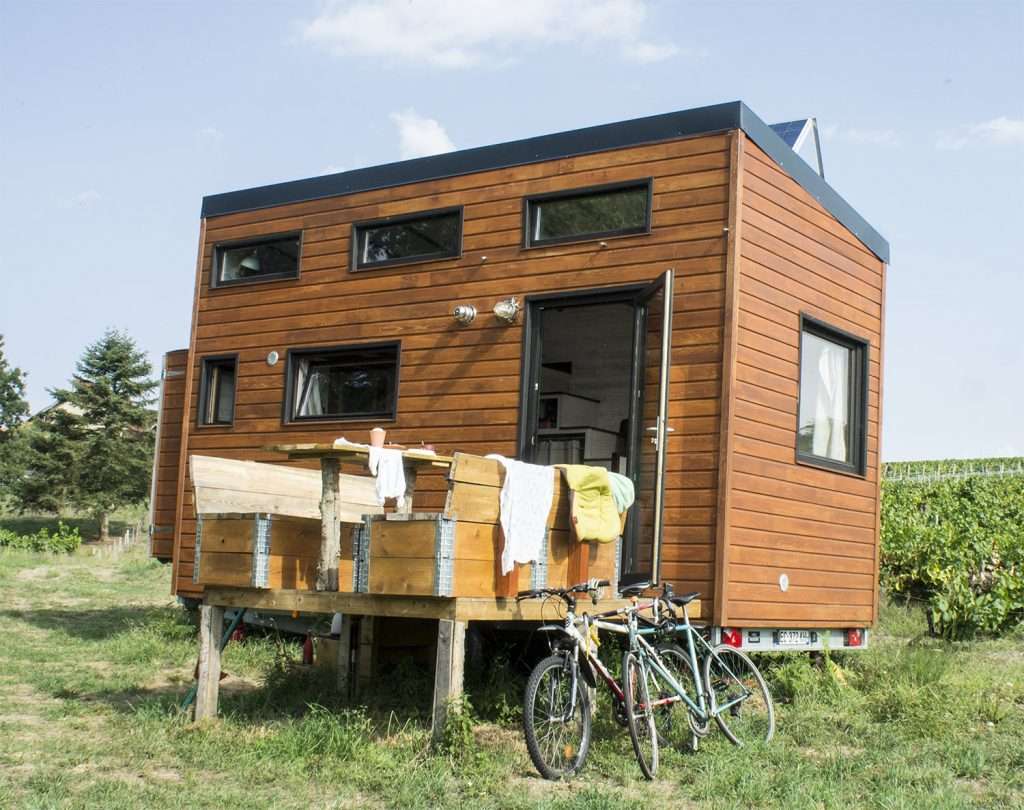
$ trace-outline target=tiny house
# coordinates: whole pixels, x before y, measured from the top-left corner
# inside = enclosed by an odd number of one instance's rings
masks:
[[[330,443],[342,436],[362,442],[377,425],[401,445],[431,444],[441,453],[499,454],[545,464],[585,462],[632,477],[638,498],[623,532],[617,564],[620,582],[651,580],[701,592],[702,614],[725,640],[754,649],[863,643],[878,611],[879,465],[884,294],[889,245],[821,176],[820,149],[810,163],[797,152],[815,135],[813,121],[770,127],[739,101],[207,197],[203,200],[189,347],[166,355],[153,493],[152,554],[173,564],[173,592],[189,599],[203,596],[194,576],[196,519],[187,461],[193,455],[282,463],[275,444]],[[425,473],[416,488],[416,511],[441,511],[447,493],[443,475]]]

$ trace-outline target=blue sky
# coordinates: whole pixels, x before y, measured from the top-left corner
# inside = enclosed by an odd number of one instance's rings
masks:
[[[162,352],[187,345],[200,203],[206,194],[380,163],[448,148],[473,146],[741,98],[769,123],[812,115],[820,120],[826,177],[893,245],[887,301],[883,456],[886,460],[1024,454],[1024,253],[1024,2],[703,3],[632,0],[435,0],[367,0],[339,3],[22,3],[0,0],[0,321],[9,360],[27,370],[32,407],[47,404],[46,388],[65,384],[83,347],[112,325],[133,334],[158,367]]]

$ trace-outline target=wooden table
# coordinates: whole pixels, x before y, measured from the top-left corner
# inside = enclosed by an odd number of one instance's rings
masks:
[[[365,445],[335,443],[331,444],[291,444],[271,446],[267,449],[277,452],[286,453],[290,459],[319,459],[322,473],[321,517],[322,521],[320,558],[317,571],[316,586],[317,591],[338,591],[338,560],[340,552],[339,489],[339,478],[342,464],[355,464],[368,469],[369,447]],[[411,513],[415,491],[418,470],[424,467],[449,468],[454,460],[451,456],[430,455],[414,450],[406,450],[402,452],[406,484],[403,506],[397,511]]]

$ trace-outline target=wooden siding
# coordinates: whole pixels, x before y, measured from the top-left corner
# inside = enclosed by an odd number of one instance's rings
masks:
[[[263,448],[274,443],[328,441],[342,435],[362,441],[376,421],[304,425],[282,425],[285,353],[289,348],[339,345],[388,339],[401,339],[401,371],[397,421],[384,425],[395,442],[433,442],[441,452],[516,453],[522,328],[500,324],[490,310],[503,297],[644,283],[671,267],[676,271],[669,424],[676,429],[669,439],[662,576],[684,590],[697,589],[708,599],[713,588],[723,308],[731,133],[671,141],[212,218],[203,223],[187,415],[187,453],[283,462]],[[653,177],[652,230],[649,234],[530,249],[521,248],[522,199],[525,195]],[[350,225],[356,221],[463,204],[464,242],[461,258],[350,273]],[[303,231],[300,279],[210,290],[211,248],[219,241],[297,230]],[[226,352],[239,353],[235,422],[230,426],[195,426],[201,357]],[[182,513],[177,544],[175,584],[178,593],[191,593],[194,520],[190,489],[183,478],[179,489]],[[423,476],[416,509],[441,509],[446,485],[441,476]],[[450,314],[454,304],[473,303],[480,312],[471,327],[457,327]],[[271,368],[264,358],[274,349],[283,360]]]
[[[172,559],[176,513],[176,497],[183,411],[187,350],[178,350],[166,353],[163,362],[158,438],[158,445],[155,449],[154,468],[153,502],[151,506],[151,528],[150,555],[165,562]]]
[[[872,624],[876,619],[881,331],[885,266],[751,141],[743,139],[738,257],[736,265],[736,319],[728,339],[735,340],[726,432],[728,436],[727,513],[723,521],[727,554],[719,558],[717,624],[743,626],[839,626]],[[801,311],[870,341],[866,476],[840,474],[795,462],[798,382],[799,321]],[[785,572],[790,580],[788,592],[779,589],[779,576]]]

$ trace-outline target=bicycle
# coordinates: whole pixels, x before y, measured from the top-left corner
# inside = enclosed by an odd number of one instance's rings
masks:
[[[588,689],[596,689],[599,676],[611,692],[613,717],[622,726],[628,726],[623,688],[598,656],[598,630],[624,635],[629,633],[627,623],[608,621],[631,613],[637,616],[635,624],[644,623],[637,633],[648,634],[659,632],[659,624],[639,616],[640,611],[651,608],[657,616],[659,608],[657,598],[649,603],[611,610],[592,616],[586,613],[578,617],[576,594],[590,593],[595,602],[597,589],[608,585],[607,581],[591,580],[568,588],[544,588],[518,592],[517,600],[547,596],[559,597],[565,602],[567,610],[562,625],[543,625],[538,632],[558,633],[560,649],[537,664],[530,675],[524,696],[524,732],[531,759],[544,778],[559,779],[576,774],[586,761],[590,743],[592,711]],[[674,664],[687,671],[690,663],[677,653]],[[648,586],[645,582],[626,591],[635,595]],[[697,737],[692,734],[688,747],[696,751]]]
[[[687,652],[672,643],[657,650],[642,636],[635,611],[626,613],[629,647],[623,657],[622,676],[626,714],[631,739],[640,769],[648,779],[653,779],[658,767],[660,731],[656,723],[657,712],[672,714],[675,708],[686,708],[688,730],[700,738],[709,733],[712,717],[730,742],[738,746],[758,740],[771,741],[775,730],[774,709],[769,690],[760,672],[750,659],[738,649],[722,644],[712,647],[690,622],[686,606],[700,595],[696,591],[677,598],[667,583],[658,602],[665,606],[671,618],[660,623],[664,632],[685,637]],[[695,699],[690,697],[681,677],[666,663],[664,653],[671,650],[671,659],[688,659]],[[703,665],[698,667],[698,645],[703,645]],[[683,624],[676,623],[678,616],[671,606],[682,609]]]

